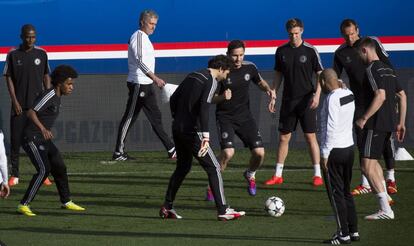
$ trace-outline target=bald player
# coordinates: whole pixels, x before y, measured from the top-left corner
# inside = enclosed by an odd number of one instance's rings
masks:
[[[325,176],[325,181],[329,199],[332,206],[337,224],[337,231],[332,238],[324,241],[324,243],[335,245],[342,244],[348,244],[352,241],[359,241],[359,236],[357,226],[357,219],[354,201],[350,191],[350,187],[354,157],[353,124],[353,119],[355,108],[354,95],[350,90],[342,88],[342,84],[338,79],[336,72],[332,69],[327,69],[322,71],[320,79],[321,88],[326,95],[321,111],[321,116],[320,127],[321,131],[320,142],[321,161]]]

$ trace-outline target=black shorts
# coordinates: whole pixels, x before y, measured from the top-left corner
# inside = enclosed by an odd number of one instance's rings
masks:
[[[217,123],[219,138],[221,149],[234,148],[234,136],[235,134],[240,138],[243,143],[245,147],[249,147],[251,150],[256,148],[263,147],[263,143],[262,138],[259,131],[254,119],[250,117],[248,120],[241,122],[234,122],[227,120],[222,120],[218,119]]]
[[[392,132],[386,132],[369,129],[363,129],[362,132],[362,137],[361,146],[359,146],[358,145],[361,158],[376,159],[376,160],[381,159],[381,155],[382,156],[385,149],[389,144],[391,136],[392,136]]]
[[[283,100],[281,107],[279,122],[279,131],[283,133],[290,133],[296,130],[297,124],[299,120],[304,133],[316,133],[316,109],[310,109],[310,101],[314,94],[309,94],[301,98],[290,100]]]

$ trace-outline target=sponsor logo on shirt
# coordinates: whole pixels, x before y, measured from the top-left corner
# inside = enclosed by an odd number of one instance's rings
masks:
[[[46,150],[44,149],[46,148],[42,145],[39,145],[38,149],[42,151]]]
[[[20,60],[17,60],[17,66],[22,66],[23,64],[24,63]]]
[[[230,78],[227,78],[226,83],[228,85],[232,84],[232,82]]]
[[[352,61],[352,60],[348,55],[345,60],[345,63],[351,63]]]
[[[35,66],[36,65],[40,65],[41,61],[39,58],[36,58],[34,61]]]
[[[244,77],[245,81],[249,81],[250,79],[250,74],[247,73],[247,75],[246,73]]]

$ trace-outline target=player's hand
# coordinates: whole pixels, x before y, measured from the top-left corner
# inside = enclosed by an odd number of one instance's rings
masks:
[[[6,198],[8,197],[10,193],[10,189],[7,183],[2,183],[0,186],[0,197],[5,199]]]
[[[23,111],[21,106],[19,102],[17,100],[12,102],[14,111],[15,111],[16,115],[18,115],[22,114]]]
[[[226,89],[223,94],[224,99],[226,100],[230,100],[232,97],[232,91],[230,89]]]
[[[154,77],[156,78],[152,81],[160,88],[163,88],[165,86],[166,82],[163,80],[157,77]]]
[[[269,102],[268,107],[269,112],[274,113],[276,112],[276,98],[273,99],[272,97]]]
[[[51,131],[47,129],[41,129],[42,134],[45,140],[49,140],[53,138],[54,137]]]
[[[406,129],[405,125],[398,124],[397,127],[396,134],[397,140],[398,142],[402,142],[404,140]]]
[[[361,118],[359,119],[354,123],[361,129],[363,129],[365,125],[367,120],[363,118]]]
[[[321,158],[321,166],[324,171],[327,171],[328,170],[327,159],[323,158]]]
[[[346,84],[343,80],[339,79],[338,80],[341,84],[341,88],[344,89],[348,89]]]
[[[198,157],[203,157],[207,154],[209,147],[209,138],[206,138],[204,137],[201,142],[201,144],[200,149],[198,153]]]
[[[310,109],[316,109],[318,107],[319,103],[319,96],[315,95],[314,95],[311,100],[310,103]]]

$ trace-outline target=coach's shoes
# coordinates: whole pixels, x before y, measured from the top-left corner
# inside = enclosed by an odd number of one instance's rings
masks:
[[[323,181],[322,177],[318,176],[314,176],[313,179],[313,186],[315,186],[315,187],[323,185]]]
[[[114,152],[112,158],[115,161],[124,161],[135,160],[137,159],[130,156],[125,152],[124,153]]]
[[[209,185],[206,190],[206,194],[205,199],[207,201],[214,201],[214,196],[210,187]]]
[[[254,196],[256,195],[256,190],[257,192],[256,185],[255,177],[248,177],[247,172],[247,170],[246,170],[243,175],[246,180],[248,184],[247,190],[248,190],[249,195]]]
[[[19,182],[19,178],[14,176],[12,176],[9,178],[8,185],[10,187],[17,185]]]
[[[386,220],[390,220],[394,219],[394,214],[393,210],[391,210],[387,212],[380,210],[378,212],[371,215],[365,216],[365,219],[368,220],[378,220],[382,219]]]
[[[159,212],[159,216],[163,219],[182,219],[183,217],[179,215],[178,214],[175,210],[176,209],[168,209],[164,206],[162,206]]]
[[[236,211],[233,209],[229,207],[228,207],[225,212],[225,214],[219,215],[218,216],[218,220],[223,221],[234,220],[239,218],[245,215],[245,211]]]
[[[32,211],[29,206],[30,205],[25,205],[19,204],[17,208],[17,212],[24,215],[29,216],[29,217],[36,216],[36,214],[32,212]]]
[[[336,234],[332,237],[333,238],[323,241],[324,244],[338,245],[345,244],[351,244],[351,240],[350,236],[343,237]]]
[[[74,211],[83,211],[86,209],[78,205],[71,201],[70,201],[64,204],[62,204],[61,208]]]
[[[53,184],[51,180],[48,178],[46,178],[43,183],[45,186],[51,186]]]
[[[271,185],[282,184],[284,182],[283,177],[281,177],[273,175],[272,178],[266,181],[265,180],[265,185]]]
[[[372,191],[370,187],[366,187],[361,184],[362,185],[357,186],[354,190],[352,190],[351,194],[354,196],[366,194],[371,193]]]
[[[351,231],[350,236],[351,241],[360,241],[360,236],[358,232],[352,232]]]
[[[387,181],[386,179],[387,189],[388,194],[396,194],[398,192],[396,182],[389,179]]]

